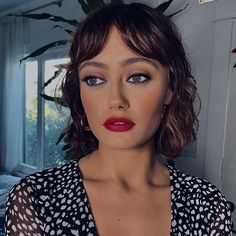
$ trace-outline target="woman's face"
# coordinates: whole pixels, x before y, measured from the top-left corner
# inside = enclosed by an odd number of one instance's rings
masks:
[[[172,97],[172,93],[168,86],[168,69],[163,67],[159,62],[136,54],[129,49],[123,42],[119,33],[116,28],[112,28],[110,35],[103,49],[98,55],[91,59],[83,62],[79,68],[80,88],[82,104],[83,104],[90,128],[99,141],[99,146],[104,145],[110,148],[121,149],[134,148],[138,148],[151,142],[155,133],[160,125],[164,104],[169,104]]]

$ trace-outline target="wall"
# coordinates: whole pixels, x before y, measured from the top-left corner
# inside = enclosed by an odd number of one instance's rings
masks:
[[[175,22],[180,28],[183,40],[192,66],[193,74],[196,80],[201,100],[201,111],[199,117],[200,124],[197,142],[196,149],[189,153],[187,153],[177,161],[177,166],[181,169],[191,174],[203,177],[205,157],[206,139],[207,126],[209,93],[210,87],[211,70],[212,50],[212,46],[214,30],[214,24],[213,20],[214,16],[214,11],[216,2],[209,3],[200,5],[196,0],[187,1],[181,0],[172,5],[172,8],[177,9],[189,2],[187,9],[173,18]],[[171,7],[168,12],[172,11]]]
[[[236,92],[236,73],[235,68],[233,68],[236,59],[235,55],[231,53],[232,49],[236,47],[236,4],[235,0],[230,0],[226,1],[220,0],[216,3],[214,22],[214,34],[211,83],[209,105],[208,125],[206,149],[205,174],[211,181],[221,188],[227,199],[235,203],[236,203],[236,184],[235,180],[236,176],[235,172],[236,168],[235,150],[236,142],[236,128],[235,124],[236,116]],[[236,222],[236,212],[234,212],[233,218]],[[212,170],[209,174],[208,170]]]

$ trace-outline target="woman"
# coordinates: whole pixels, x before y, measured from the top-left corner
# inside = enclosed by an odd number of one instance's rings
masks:
[[[142,4],[132,4],[128,5],[108,5],[91,14],[79,25],[72,43],[69,55],[71,59],[63,86],[63,96],[70,109],[72,120],[66,131],[67,140],[75,151],[85,153],[85,157],[78,162],[74,161],[57,168],[49,169],[29,176],[20,181],[11,191],[7,205],[6,220],[6,235],[120,235],[231,235],[231,221],[228,203],[216,187],[204,180],[184,174],[172,167],[162,163],[159,156],[170,158],[180,155],[189,141],[196,138],[197,120],[193,106],[197,94],[188,63],[179,35],[173,24],[160,13]]]

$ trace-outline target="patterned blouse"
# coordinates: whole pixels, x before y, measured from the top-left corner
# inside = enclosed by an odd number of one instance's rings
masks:
[[[32,174],[22,179],[14,186],[10,192],[6,207],[5,236],[28,236],[53,235],[68,236],[72,235],[81,236],[98,236],[98,234],[87,194],[84,187],[81,171],[79,170],[76,160],[63,165]],[[201,236],[216,235],[225,236],[232,235],[232,226],[231,215],[228,202],[217,188],[208,182],[199,178],[190,176],[179,171],[171,166],[167,166],[169,170],[171,189],[171,228],[170,235],[192,235]]]

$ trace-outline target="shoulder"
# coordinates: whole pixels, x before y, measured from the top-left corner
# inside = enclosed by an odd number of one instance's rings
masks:
[[[56,195],[65,192],[72,187],[78,186],[78,184],[81,189],[82,180],[76,161],[70,162],[57,167],[46,169],[42,171],[31,174],[25,177],[18,182],[11,190],[9,196],[18,194],[22,192],[25,194],[27,193],[28,195],[42,200],[50,197],[50,195]]]
[[[89,210],[89,203],[82,181],[82,175],[78,167],[77,162],[74,161],[58,167],[48,169],[29,175],[22,179],[13,187],[9,195],[6,207],[6,227],[9,232],[15,231],[16,227],[15,222],[20,222],[19,225],[25,225],[26,221],[30,224],[23,228],[28,233],[33,226],[37,233],[33,233],[29,235],[48,235],[55,235],[55,230],[63,231],[64,235],[71,235],[71,232],[82,232],[87,224],[92,218],[91,214],[88,214]],[[10,233],[6,235],[15,235],[15,233]],[[26,233],[22,233],[22,235],[26,235]],[[59,223],[61,228],[58,228]]]
[[[173,167],[169,167],[170,173],[170,175],[171,185],[174,192],[181,194],[190,199],[194,198],[194,197],[199,199],[200,200],[206,200],[205,204],[217,202],[220,200],[224,201],[227,205],[227,202],[225,198],[217,187],[206,180],[201,178],[184,173],[178,170]]]
[[[175,218],[176,223],[181,219],[182,222],[186,218],[185,223],[191,225],[192,229],[198,230],[200,226],[205,228],[206,232],[211,233],[209,232],[226,233],[218,235],[229,235],[232,228],[232,223],[231,216],[230,207],[229,203],[221,192],[217,187],[206,180],[186,174],[172,167],[169,167],[170,172],[170,176],[172,197],[172,208]]]

